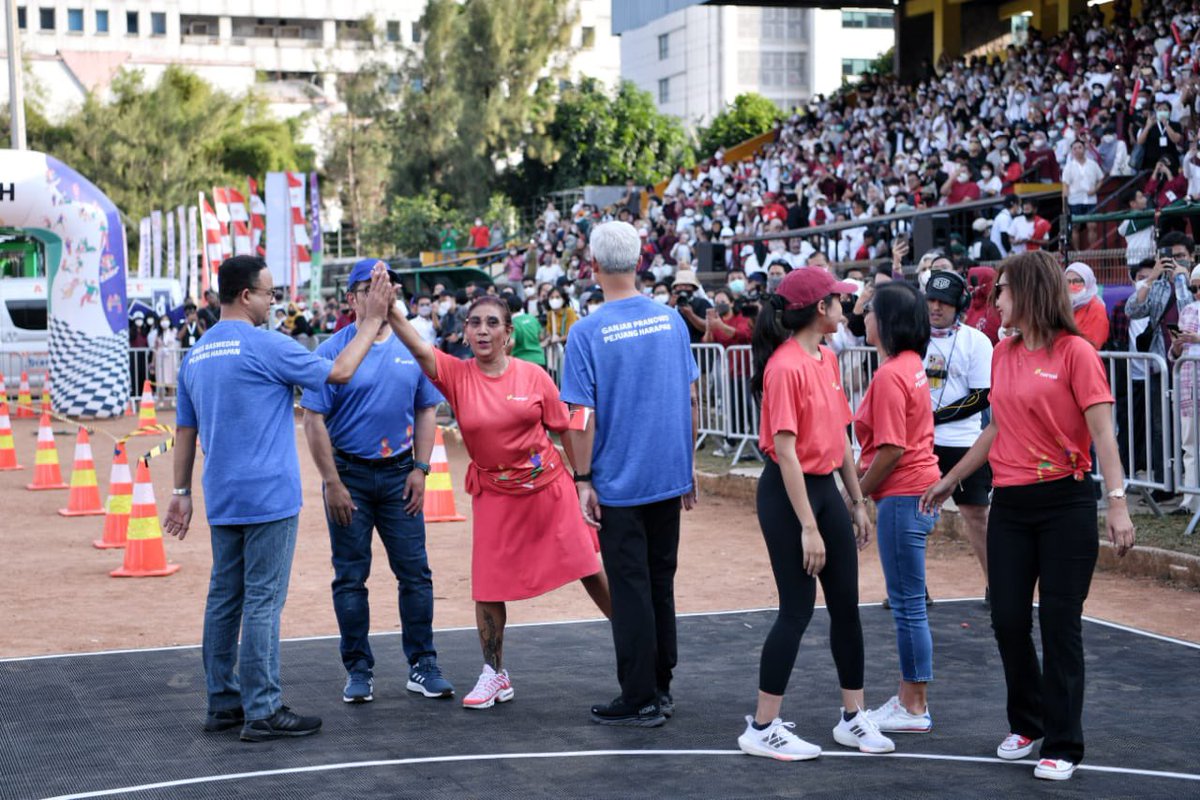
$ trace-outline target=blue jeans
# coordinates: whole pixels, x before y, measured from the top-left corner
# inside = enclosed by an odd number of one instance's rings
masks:
[[[202,654],[205,669],[209,712],[218,712],[243,707],[247,721],[272,717],[282,704],[280,680],[280,618],[286,597],[298,526],[298,515],[266,523],[210,527],[213,563],[204,621]]]
[[[336,468],[356,507],[349,526],[340,526],[327,514],[335,576],[332,584],[333,602],[341,636],[340,652],[346,670],[373,669],[375,661],[368,640],[370,624],[367,582],[372,562],[372,530],[377,529],[386,551],[390,567],[398,582],[398,596],[403,649],[410,665],[423,655],[437,655],[432,642],[433,598],[432,577],[427,558],[423,512],[407,515],[403,496],[407,479],[413,467],[412,458],[384,467],[373,467],[349,462],[335,456]]]
[[[938,514],[929,515],[919,512],[919,496],[894,496],[881,499],[877,504],[877,544],[897,634],[897,643],[902,679],[908,682],[927,682],[932,680],[932,642],[925,604],[925,561],[926,539],[936,523]]]

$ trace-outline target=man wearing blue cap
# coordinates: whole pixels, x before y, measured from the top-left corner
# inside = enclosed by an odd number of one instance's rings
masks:
[[[306,409],[304,428],[312,456],[322,476],[334,571],[333,601],[341,635],[341,658],[349,675],[343,693],[344,703],[372,702],[374,658],[368,640],[370,621],[366,583],[371,567],[372,529],[378,530],[398,585],[403,648],[409,664],[407,688],[428,697],[452,697],[454,688],[441,674],[432,640],[433,591],[425,544],[423,501],[436,424],[436,407],[443,399],[390,328],[381,329],[356,375],[346,385],[306,389],[300,404]],[[356,262],[348,278],[346,299],[356,312],[369,289],[376,258]],[[316,355],[334,360],[357,334],[357,325],[351,324],[317,347]]]

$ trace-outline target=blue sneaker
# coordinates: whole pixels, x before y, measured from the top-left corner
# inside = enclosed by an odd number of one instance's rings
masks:
[[[371,671],[352,671],[349,675],[343,693],[343,702],[356,704],[369,702],[373,701],[373,679]]]
[[[407,689],[414,692],[418,692],[429,698],[449,698],[453,696],[454,692],[453,686],[443,676],[435,656],[427,655],[419,658],[416,664],[411,667],[407,684]]]

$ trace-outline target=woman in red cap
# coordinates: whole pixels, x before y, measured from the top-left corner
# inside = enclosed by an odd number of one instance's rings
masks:
[[[513,699],[513,687],[502,663],[506,602],[537,596],[579,579],[602,612],[609,617],[611,608],[607,580],[599,562],[597,534],[583,520],[573,480],[546,431],[566,432],[570,416],[552,380],[540,366],[507,356],[507,344],[513,329],[508,305],[502,297],[483,295],[470,304],[465,323],[465,336],[475,358],[463,361],[435,349],[411,326],[398,302],[389,317],[391,328],[452,406],[470,458],[465,487],[472,496],[472,592],[476,605],[476,618],[485,664],[475,687],[463,700],[464,707],[480,709]]]
[[[854,292],[853,285],[837,282],[825,269],[801,268],[789,273],[759,312],[752,344],[754,361],[752,389],[761,400],[760,447],[768,456],[757,490],[757,510],[779,594],[779,612],[762,648],[757,709],[737,742],[744,753],[784,760],[816,759],[821,748],[792,734],[793,724],[779,718],[783,696],[805,631],[813,613],[817,579],[821,584],[831,621],[830,644],[841,687],[842,713],[833,732],[837,743],[871,753],[891,752],[895,748],[863,710],[864,650],[858,607],[858,549],[869,543],[870,527],[846,429],[852,418],[834,353],[820,343],[844,319],[839,295]],[[832,474],[839,471],[852,505],[848,510]]]

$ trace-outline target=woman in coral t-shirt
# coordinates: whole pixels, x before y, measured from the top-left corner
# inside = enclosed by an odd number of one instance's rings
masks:
[[[598,539],[582,518],[574,484],[546,431],[565,432],[570,424],[568,411],[549,375],[539,366],[506,355],[506,344],[513,331],[509,308],[503,297],[483,296],[471,303],[465,323],[465,336],[475,358],[464,362],[435,349],[420,337],[397,302],[388,320],[393,330],[452,406],[470,458],[465,487],[472,496],[472,592],[476,605],[476,618],[485,664],[476,686],[462,701],[467,708],[484,708],[513,699],[512,683],[502,663],[506,602],[537,596],[579,579],[602,612],[609,617],[611,605],[607,583],[598,558]]]
[[[937,521],[937,512],[925,513],[919,507],[920,496],[941,478],[934,450],[934,426],[924,358],[931,337],[929,314],[925,300],[911,284],[890,281],[877,290],[865,318],[866,341],[877,348],[882,363],[874,375],[855,418],[855,429],[862,449],[859,469],[861,490],[875,501],[878,551],[896,629],[902,680],[898,694],[870,714],[882,732],[927,733],[933,728],[926,701],[927,685],[932,678],[932,641],[926,611],[925,570],[926,539]]]
[[[1074,319],[1080,334],[1097,350],[1101,350],[1109,338],[1110,322],[1104,301],[1098,297],[1096,280],[1090,267],[1082,262],[1074,262],[1067,267],[1064,275],[1074,312]]]
[[[1111,419],[1113,400],[1102,363],[1093,347],[1079,335],[1062,273],[1053,256],[1038,251],[1011,256],[1000,268],[994,296],[1005,328],[1018,331],[996,346],[992,363],[991,422],[962,460],[921,498],[926,511],[939,507],[951,494],[954,486],[989,459],[995,486],[988,527],[988,565],[992,621],[1009,688],[1007,705],[1010,732],[997,749],[998,757],[1013,760],[1026,757],[1043,737],[1035,778],[1068,780],[1085,753],[1081,721],[1084,687],[1084,659],[1080,619],[1098,553],[1097,504],[1092,486],[1090,448],[1093,441],[1108,496],[1106,531],[1120,557],[1134,545],[1134,531],[1125,502],[1124,479]],[[1039,588],[1043,660],[1039,668],[1031,633],[1034,587]]]
[[[759,311],[752,345],[754,360],[753,392],[761,398],[760,448],[768,455],[757,489],[757,511],[778,591],[779,612],[762,648],[757,708],[737,743],[748,754],[784,760],[816,759],[821,748],[796,737],[778,715],[804,632],[813,613],[817,579],[821,584],[830,618],[830,646],[838,674],[843,706],[834,734],[837,743],[871,753],[891,752],[895,747],[866,715],[863,697],[864,651],[858,604],[858,548],[866,546],[871,532],[845,426],[852,420],[835,354],[819,343],[844,320],[839,295],[854,291],[854,286],[836,281],[824,268],[799,268],[789,273]],[[840,473],[853,509],[853,520],[835,482],[834,471]]]

